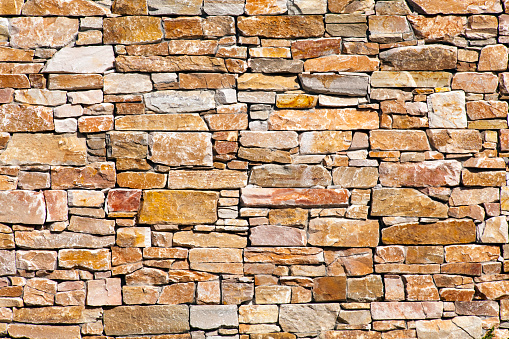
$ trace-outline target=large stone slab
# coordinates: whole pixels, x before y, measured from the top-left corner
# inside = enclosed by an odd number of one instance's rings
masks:
[[[241,17],[238,18],[238,28],[241,33],[246,36],[256,36],[268,38],[283,38],[287,39],[298,38],[321,37],[324,33],[325,29],[323,19],[323,17],[318,15],[302,16],[296,15],[294,16],[263,16]]]
[[[269,127],[273,130],[295,130],[299,131],[312,130],[345,130],[368,129],[379,129],[379,117],[377,111],[365,110],[359,110],[352,108],[346,108],[344,109],[316,109],[311,111],[299,110],[277,110],[270,114],[269,121]]]
[[[352,96],[364,96],[368,94],[368,90],[370,78],[368,75],[360,73],[350,73],[328,74],[323,74],[316,73],[312,74],[300,74],[299,77],[303,89],[310,92],[317,93]]]
[[[173,241],[174,246],[193,247],[199,247],[238,248],[242,248],[246,247],[247,243],[246,237],[241,236],[233,234],[214,232],[208,233],[182,232],[178,232],[174,234]]]
[[[163,37],[163,32],[161,28],[161,19],[157,17],[143,16],[125,16],[121,17],[105,18],[103,22],[103,42],[106,44],[125,44],[148,43],[160,41]]]
[[[280,317],[279,322],[284,332],[317,332],[334,329],[339,310],[339,304],[335,303],[333,304],[313,304],[297,305],[285,304],[280,306]]]
[[[452,69],[456,68],[457,58],[457,47],[438,45],[425,45],[423,46],[414,46],[394,48],[380,53],[379,56],[383,63],[384,70],[409,71],[434,71]]]
[[[492,187],[488,188],[460,188],[458,187],[453,189],[450,198],[449,202],[451,206],[472,205],[479,205],[485,203],[489,203],[500,200],[500,189]]]
[[[79,138],[75,135],[69,134],[61,134],[57,135],[49,134],[17,134],[12,135],[5,151],[0,154],[0,163],[7,165],[72,165],[76,166],[85,165],[87,160],[87,151],[85,138]]]
[[[450,91],[452,92],[437,93],[433,94],[428,97],[428,103],[429,111],[428,109],[429,127],[432,128],[467,128],[467,118],[465,106],[465,93],[462,91]]]
[[[244,263],[267,263],[279,265],[310,265],[319,264],[324,262],[324,257],[323,250],[319,248],[291,247],[249,247],[244,250]]]
[[[424,71],[420,72],[412,72],[404,71],[400,72],[386,71],[378,71],[372,73],[371,80],[371,86],[374,87],[390,88],[397,87],[423,87],[427,88],[444,87],[450,86],[452,74],[447,72],[428,72]]]
[[[460,220],[452,219],[429,224],[405,224],[392,226],[382,229],[382,242],[385,244],[423,245],[439,245],[460,244],[464,243],[475,242],[476,238],[476,226],[472,220]]]
[[[163,223],[186,224],[212,223],[217,220],[217,207],[218,193],[214,192],[190,191],[151,190],[143,192],[143,201],[141,209],[139,213],[139,224],[159,224]]]
[[[296,90],[300,88],[296,76],[267,75],[259,73],[245,73],[238,77],[237,82],[237,86],[239,90],[254,90],[277,91],[285,91]]]
[[[482,138],[480,132],[476,130],[442,129],[429,129],[427,132],[431,145],[440,152],[445,153],[465,153],[478,152],[482,147]]]
[[[215,329],[222,327],[238,327],[237,305],[194,305],[190,307],[190,325],[196,328],[208,330]]]
[[[176,113],[174,114],[149,114],[129,115],[116,117],[115,122],[115,129],[120,130],[132,130],[155,131],[207,131],[208,129],[207,125],[203,119],[199,115],[194,113],[186,114],[180,114]]]
[[[81,339],[80,326],[62,326],[42,325],[20,324],[11,324],[8,329],[8,332],[11,337],[16,338],[42,339],[46,338],[63,339]]]
[[[380,182],[383,186],[396,187],[423,187],[454,186],[459,185],[462,167],[460,162],[453,160],[440,160],[438,161],[430,161],[415,163],[400,163],[382,162],[380,165]]]
[[[379,223],[375,220],[355,220],[335,218],[317,218],[311,220],[309,224],[309,237],[308,242],[312,245],[316,246],[349,247],[375,247],[378,245],[379,231]]]
[[[487,72],[486,73],[478,72],[459,72],[454,75],[451,86],[453,90],[464,90],[465,92],[478,93],[492,93],[496,91],[498,84],[498,78],[495,74]]]
[[[168,189],[229,189],[242,188],[246,186],[248,177],[247,172],[230,170],[195,171],[189,170],[181,170],[177,171],[170,171],[168,174]]]
[[[47,63],[42,72],[45,73],[103,73],[108,70],[113,68],[114,64],[115,58],[112,46],[88,46],[84,47],[66,47],[58,51]]]
[[[263,187],[303,187],[324,186],[328,186],[332,183],[332,178],[329,172],[324,167],[320,166],[294,165],[274,165],[270,164],[268,165],[256,166],[252,168],[249,183]]]
[[[210,72],[227,72],[224,59],[206,56],[197,56],[193,55],[179,56],[170,56],[166,57],[158,56],[125,56],[121,55],[116,58],[116,67],[118,72],[175,72],[179,71]]]
[[[240,131],[240,145],[247,147],[259,147],[275,149],[290,149],[298,146],[298,134],[295,132],[286,132],[264,131]]]
[[[344,132],[336,131],[316,131],[312,132],[306,132],[301,134],[299,142],[300,142],[300,152],[303,154],[321,154],[334,153],[347,150],[350,146],[352,141],[352,132],[348,131]]]
[[[53,18],[49,17],[19,17],[10,19],[10,43],[12,47],[27,49],[42,47],[62,47],[68,44],[74,39],[78,32],[79,24],[79,20],[62,17]]]
[[[423,151],[430,150],[428,139],[424,131],[414,130],[377,130],[375,131],[370,131],[369,140],[371,146],[373,150],[391,151],[395,150],[406,151]]]
[[[61,249],[58,254],[58,261],[59,267],[66,268],[78,268],[96,271],[103,271],[111,269],[111,252],[107,249],[96,249],[92,250],[88,249]]]
[[[197,133],[167,132],[155,132],[149,135],[149,142],[150,156],[148,157],[151,161],[171,166],[212,166],[212,147],[211,138],[209,133]]]
[[[422,320],[416,322],[416,327],[417,337],[421,339],[448,338],[466,339],[483,337],[483,327],[481,318],[474,316],[464,316],[445,320],[440,319],[434,320]]]
[[[429,17],[418,15],[408,15],[407,18],[410,22],[415,33],[420,38],[429,41],[452,41],[455,37],[464,33],[467,25],[467,20],[465,17],[457,16],[437,16]]]
[[[3,15],[19,15],[21,12],[24,1],[22,0],[3,0],[0,4],[0,14]]]
[[[46,216],[46,207],[43,192],[27,191],[21,191],[0,191],[0,222],[27,224],[44,224]]]
[[[446,218],[448,214],[448,209],[447,205],[435,201],[417,190],[408,188],[382,188],[373,191],[371,214],[373,216],[393,216],[416,217],[431,217]]]
[[[155,305],[151,306],[121,306],[112,308],[104,311],[104,330],[107,335],[130,335],[172,333],[183,333],[189,330],[189,309],[187,305]]]
[[[215,108],[214,92],[205,90],[183,91],[166,90],[164,91],[159,91],[146,94],[144,96],[147,108],[158,113],[181,113],[206,111]]]
[[[28,16],[104,16],[111,13],[110,11],[92,1],[80,0],[29,0],[24,5],[22,9],[22,14]]]
[[[377,59],[370,58],[364,55],[332,55],[311,59],[304,62],[304,70],[311,73],[318,72],[372,72],[378,70],[380,61]]]
[[[443,302],[373,302],[371,305],[371,313],[373,320],[396,320],[400,319],[405,320],[430,319],[439,318],[442,316],[443,308]]]
[[[69,248],[96,248],[111,247],[115,242],[115,236],[107,236],[103,237],[86,234],[76,233],[72,232],[52,233],[46,230],[41,231],[33,231],[15,232],[15,244],[21,248],[40,249]]]
[[[503,11],[502,6],[499,0],[466,0],[462,1],[448,0],[443,1],[431,0],[410,0],[409,3],[417,8],[421,12],[425,14],[472,14],[495,13],[500,13]]]
[[[33,132],[50,131],[54,130],[53,113],[53,109],[48,107],[40,106],[23,105],[15,104],[6,104],[0,106],[0,131],[5,132]]]
[[[74,324],[86,322],[87,318],[84,306],[74,306],[64,307],[55,306],[51,307],[25,308],[14,309],[14,321],[19,322],[37,324]]]
[[[323,206],[334,207],[347,206],[349,193],[346,189],[303,189],[281,188],[242,188],[241,201],[245,206],[258,207],[318,207]]]

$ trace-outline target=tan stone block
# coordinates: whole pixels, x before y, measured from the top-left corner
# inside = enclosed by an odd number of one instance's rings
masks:
[[[79,25],[78,19],[73,19],[62,17],[53,18],[51,17],[20,17],[10,19],[11,30],[10,39],[12,47],[26,49],[41,47],[63,47],[72,41],[77,34]]]
[[[485,282],[476,284],[476,288],[481,295],[485,298],[491,300],[498,300],[507,297],[509,288],[509,281],[492,281],[490,282]]]
[[[22,14],[28,16],[49,16],[47,15],[56,16],[103,16],[110,13],[110,12],[100,5],[83,0],[74,0],[70,1],[60,0],[45,0],[41,1],[33,0],[29,0],[23,5]]]
[[[244,130],[248,128],[248,114],[237,113],[233,114],[217,114],[205,115],[204,117],[209,126],[211,131],[239,130]]]
[[[394,48],[380,53],[379,56],[383,63],[382,70],[411,71],[434,71],[452,69],[456,67],[457,59],[457,48],[448,46],[438,45],[426,45],[424,46],[414,46]]]
[[[316,109],[312,111],[298,110],[279,110],[272,112],[269,118],[269,128],[273,130],[295,130],[299,131],[314,130],[346,130],[369,129],[379,129],[379,118],[377,112],[368,110],[359,110],[352,108],[346,108],[344,109]]]
[[[308,211],[303,209],[298,208],[292,209],[274,209],[269,211],[269,223],[273,225],[279,224],[283,226],[302,226],[306,224],[308,219]]]
[[[370,188],[376,186],[378,179],[378,172],[377,168],[373,167],[338,167],[333,170],[333,176],[334,184],[340,187],[345,188]]]
[[[240,147],[238,151],[238,158],[244,159],[255,162],[265,162],[269,163],[273,162],[282,163],[291,163],[292,159],[290,153],[285,151],[276,150],[272,150],[267,148],[248,148]]]
[[[413,4],[419,7],[422,12],[426,14],[471,14],[494,13],[498,13],[502,12],[502,7],[500,1],[496,0],[491,0],[487,1],[481,0],[468,0],[459,2],[453,1],[445,1],[445,2],[430,0],[412,0]]]
[[[245,36],[256,36],[270,38],[305,38],[322,36],[324,32],[323,16],[297,16],[269,16],[239,17],[238,26],[239,31]]]
[[[60,338],[77,339],[81,338],[80,327],[78,326],[57,326],[43,325],[21,324],[10,324],[8,330],[9,336],[21,338],[23,337],[36,339],[41,338],[48,337],[55,338]]]
[[[424,131],[387,130],[370,131],[369,140],[372,148],[382,150],[393,150],[416,151],[423,151],[430,150],[430,148],[426,134]]]
[[[427,132],[431,145],[440,152],[447,153],[467,153],[479,151],[482,147],[482,139],[479,131],[473,130],[453,130],[433,129],[429,129]]]
[[[313,296],[315,301],[341,301],[346,300],[347,294],[347,282],[345,276],[339,276],[335,277],[322,277],[314,279]]]
[[[166,175],[161,173],[145,172],[122,172],[117,174],[117,184],[121,187],[125,187],[135,189],[143,189],[164,188],[166,184]]]
[[[278,94],[276,100],[276,106],[279,108],[312,108],[316,106],[318,98],[315,96],[304,94]]]
[[[409,15],[407,17],[411,24],[414,31],[419,38],[422,38],[428,41],[452,41],[455,37],[464,33],[466,29],[467,21],[465,17],[455,16],[439,16],[427,17],[419,15]]]
[[[281,188],[243,188],[241,198],[242,202],[245,206],[258,207],[308,207],[319,206],[338,207],[345,206],[348,201],[348,192],[344,189],[303,189]]]
[[[265,15],[284,14],[287,10],[287,3],[282,0],[247,0],[245,5],[246,15]]]
[[[221,296],[220,281],[206,281],[204,282],[198,282],[197,287],[197,304],[219,304],[221,300]]]
[[[104,116],[83,116],[78,119],[78,128],[81,133],[92,133],[103,132],[113,130],[114,126],[114,120],[113,116],[106,115]]]
[[[415,163],[394,163],[382,162],[380,166],[380,182],[383,186],[396,187],[412,187],[443,186],[454,186],[459,185],[462,166],[460,162],[453,160],[443,160],[439,161],[430,161]]]
[[[54,130],[53,113],[51,108],[41,106],[37,106],[14,104],[7,104],[0,107],[0,131],[9,132],[31,132],[50,131]]]
[[[214,89],[229,88],[233,88],[236,84],[234,75],[230,74],[210,73],[206,74],[200,73],[184,73],[179,75],[179,87],[182,89]]]
[[[117,117],[115,121],[115,129],[120,130],[146,130],[150,131],[157,130],[166,130],[183,131],[187,130],[196,131],[206,131],[208,128],[204,120],[197,114],[145,114],[139,115],[132,115]]]
[[[454,75],[452,82],[452,89],[457,90],[464,90],[465,92],[476,93],[492,93],[496,91],[498,84],[498,77],[491,73],[460,72]]]
[[[217,205],[218,193],[212,192],[188,191],[145,191],[143,195],[143,202],[139,217],[139,223],[144,224],[173,223],[184,224],[207,223],[214,223],[217,219]],[[169,208],[162,210],[158,207],[163,204]]]
[[[262,187],[302,187],[325,186],[330,186],[332,179],[329,173],[324,167],[320,166],[294,165],[271,165],[256,166],[252,168],[249,183]]]
[[[148,15],[147,0],[114,0],[112,7],[112,14],[129,15]]]
[[[478,65],[478,71],[503,71],[507,70],[508,62],[508,51],[506,46],[502,45],[491,45],[482,48],[480,55]]]
[[[59,267],[66,268],[80,268],[92,270],[109,270],[111,267],[111,254],[109,250],[105,249],[92,250],[70,249],[65,249],[59,251],[58,259]]]
[[[122,286],[122,296],[124,304],[156,304],[159,297],[159,292],[158,287],[154,286]]]
[[[242,248],[246,247],[247,243],[247,238],[238,235],[232,234],[213,232],[209,233],[187,232],[176,232],[173,238],[173,242],[175,246],[194,247],[207,247],[230,248]]]
[[[356,301],[373,301],[380,300],[383,295],[383,285],[382,281],[381,276],[377,275],[367,275],[369,276],[358,278],[349,278],[347,281],[348,299]]]
[[[168,174],[168,188],[173,189],[227,189],[242,188],[247,185],[247,173],[242,171],[224,170],[200,171],[183,170],[181,171],[170,171]]]
[[[500,216],[498,217],[493,217],[487,220],[483,228],[481,227],[482,234],[480,238],[481,242],[486,243],[506,243],[509,241],[508,230],[508,224],[506,220],[505,216]]]
[[[117,230],[116,244],[121,247],[151,247],[151,233],[150,228],[146,227],[127,227],[125,228],[121,228]]]
[[[249,247],[244,250],[244,263],[269,263],[279,265],[316,265],[324,262],[323,250],[318,248],[290,247]]]
[[[304,231],[292,227],[278,226],[263,225],[251,228],[251,232],[249,238],[252,246],[305,246],[307,242],[307,237]]]
[[[160,41],[163,37],[163,33],[161,29],[161,19],[156,17],[132,16],[125,16],[127,17],[108,18],[104,19],[103,23],[104,37],[103,39],[105,44],[118,44],[147,43]]]
[[[240,90],[262,90],[285,91],[299,89],[300,87],[297,80],[297,76],[280,76],[266,75],[258,73],[246,73],[238,77],[237,82],[237,88]]]
[[[449,246],[445,247],[445,257],[447,262],[477,262],[496,261],[501,254],[499,247],[494,246],[476,245],[456,245],[454,246]]]
[[[19,322],[25,322],[35,324],[75,324],[84,322],[85,314],[85,310],[84,306],[72,306],[68,307],[51,307],[29,308],[24,308],[14,309],[14,321]]]
[[[27,191],[21,191],[0,191],[0,222],[28,224],[44,224],[46,217],[46,209],[43,192]]]
[[[375,247],[378,243],[378,233],[379,225],[377,221],[366,221],[332,218],[319,218],[310,220],[309,227],[309,237],[308,241],[311,245],[320,246],[347,247]]]
[[[391,88],[412,87],[426,87],[424,88],[446,87],[450,86],[452,74],[447,72],[429,72],[423,71],[419,72],[405,71],[400,72],[382,71],[377,71],[372,74],[370,81],[372,87],[387,87]]]
[[[380,62],[378,59],[373,59],[363,55],[332,55],[330,56],[325,56],[314,59],[310,59],[304,62],[304,68],[306,72],[370,72],[378,70]]]
[[[291,299],[291,287],[285,286],[273,285],[275,286],[259,286],[255,287],[255,300],[257,304],[285,304],[290,303]]]
[[[499,118],[503,118],[507,117],[508,107],[507,102],[501,101],[471,101],[466,103],[467,113],[468,117],[472,120],[487,119]]]
[[[416,301],[425,301],[440,300],[438,290],[435,285],[431,276],[427,275],[422,276],[418,275],[408,275],[403,277],[407,294],[407,300]]]
[[[171,56],[167,57],[157,56],[118,56],[116,59],[116,67],[118,72],[165,72],[188,71],[201,72],[199,71],[216,72],[226,72],[226,67],[223,59],[205,56]]]
[[[444,301],[470,301],[472,300],[475,293],[476,292],[472,289],[460,289],[448,288],[444,288],[440,290],[440,299]]]
[[[95,163],[82,167],[66,167],[60,166],[52,167],[51,171],[52,189],[86,188],[94,189],[95,188],[111,188],[115,186],[115,168],[114,163]]]
[[[439,264],[443,263],[444,259],[444,249],[440,246],[408,246],[406,250],[406,264],[422,264],[435,263]]]
[[[23,300],[26,305],[35,306],[49,306],[53,305],[57,288],[57,283],[51,280],[40,278],[34,278],[28,280],[23,290]]]
[[[2,0],[0,3],[0,14],[3,15],[17,15],[21,14],[21,10],[23,5],[23,1],[21,0]]]
[[[107,306],[120,305],[122,304],[121,287],[121,278],[106,278],[108,279],[93,280],[87,281],[87,305],[92,306]]]
[[[490,171],[472,172],[467,169],[463,169],[462,174],[462,183],[466,186],[480,186],[484,187],[501,186],[506,186],[506,182],[505,171]]]
[[[104,235],[114,234],[115,224],[114,220],[108,220],[91,218],[76,216],[71,216],[70,225],[69,223],[68,230],[75,232]]]
[[[217,50],[218,42],[215,40],[172,40],[168,42],[168,49],[170,55],[215,55],[215,51]]]
[[[159,304],[172,304],[193,303],[195,300],[194,296],[195,294],[195,284],[191,282],[187,283],[181,283],[173,284],[168,286],[164,286],[158,301]]]
[[[155,162],[171,166],[192,165],[212,166],[212,147],[209,133],[197,133],[157,132],[150,134],[149,143],[151,154],[148,158]]]
[[[300,59],[316,58],[322,56],[336,54],[341,54],[341,38],[323,38],[325,39],[303,40],[299,40],[292,42],[291,49],[293,58]]]

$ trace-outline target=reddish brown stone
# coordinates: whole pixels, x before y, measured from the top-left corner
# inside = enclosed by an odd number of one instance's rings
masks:
[[[348,191],[344,189],[302,189],[280,188],[243,188],[241,198],[244,205],[253,207],[257,206],[260,207],[264,206],[271,207],[288,207],[292,206],[299,207],[324,206],[345,206],[348,202]]]
[[[292,42],[291,49],[293,58],[297,59],[301,59],[316,58],[322,56],[337,54],[341,54],[341,38],[323,38],[325,39],[307,40],[299,40]]]
[[[306,246],[307,241],[307,237],[305,232],[296,228],[281,226],[273,226],[265,225],[263,226],[258,226],[250,229],[250,236],[249,238],[252,246]]]
[[[313,294],[314,300],[318,302],[329,301],[341,301],[346,300],[347,286],[346,276],[338,276],[336,277],[322,277],[314,279]]]
[[[42,106],[37,106],[14,104],[8,104],[0,106],[0,131],[9,132],[31,132],[50,131],[54,129],[53,115],[53,111],[51,108]]]
[[[109,213],[114,212],[137,212],[140,206],[141,196],[141,190],[114,189],[108,192],[107,201],[107,209]]]
[[[64,167],[60,166],[52,167],[51,171],[52,189],[86,188],[96,189],[97,188],[111,188],[115,186],[116,176],[114,163],[95,163],[82,167]]]
[[[296,15],[294,16],[264,16],[242,17],[238,17],[238,28],[241,33],[246,36],[256,36],[270,38],[284,38],[288,39],[295,38],[305,38],[323,36],[324,30],[323,16],[300,16]]]

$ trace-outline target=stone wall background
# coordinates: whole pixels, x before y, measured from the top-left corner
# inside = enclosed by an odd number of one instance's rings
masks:
[[[0,336],[15,338],[91,338],[211,339],[480,338],[487,329],[496,326],[496,338],[509,337],[509,261],[507,162],[509,157],[508,102],[509,5],[499,0],[99,0],[0,0]]]

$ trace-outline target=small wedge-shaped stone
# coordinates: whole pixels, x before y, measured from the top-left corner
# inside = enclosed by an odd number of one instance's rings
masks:
[[[255,36],[269,38],[286,38],[284,39],[300,38],[319,37],[323,36],[325,29],[322,16],[315,15],[303,16],[296,15],[294,16],[263,16],[241,17],[238,18],[238,28],[241,34],[248,36]]]
[[[179,114],[153,114],[129,115],[117,117],[115,121],[115,129],[120,130],[130,130],[153,131],[207,131],[208,128],[204,120],[197,114]]]
[[[119,306],[104,311],[104,330],[107,335],[130,335],[172,333],[181,333],[189,331],[189,309],[187,305],[154,305],[152,306]]]
[[[465,93],[462,91],[450,91],[452,92],[436,93],[428,96],[428,108],[429,128],[467,128],[467,119],[465,105]]]
[[[424,88],[447,87],[451,85],[452,74],[447,72],[428,72],[424,71],[420,72],[411,72],[405,71],[401,72],[381,71],[372,73],[371,80],[371,86],[376,87],[390,88],[399,87],[426,87]]]
[[[332,178],[329,172],[324,167],[320,166],[294,165],[274,165],[270,164],[268,165],[256,166],[252,168],[249,183],[263,187],[303,187],[324,186],[328,186],[332,183]]]
[[[215,108],[214,92],[205,90],[183,91],[165,90],[167,91],[159,91],[146,94],[144,96],[147,108],[158,113],[176,113],[195,112],[206,111]]]
[[[211,138],[209,133],[190,132],[154,132],[149,137],[150,154],[149,159],[154,162],[172,166],[180,166],[184,165],[197,166],[212,166],[212,147]]]
[[[382,242],[388,245],[392,244],[409,245],[437,245],[464,244],[476,241],[476,226],[472,220],[462,219],[451,219],[429,224],[405,224],[392,226],[382,229]]]
[[[50,233],[50,231],[44,230],[43,231],[17,232],[15,234],[15,244],[21,248],[40,249],[72,248],[100,248],[112,246],[115,242],[115,237],[111,236],[101,237],[88,234],[83,234],[71,232],[54,233]]]
[[[500,0],[464,0],[460,1],[452,0],[445,0],[441,1],[433,0],[410,0],[409,3],[417,8],[421,12],[425,14],[472,14],[495,13],[501,13],[503,10]]]
[[[372,206],[371,211],[371,216],[392,216],[415,217],[431,217],[446,218],[448,214],[448,209],[447,205],[437,202],[415,189],[403,188],[385,188],[373,190]]]
[[[349,193],[346,189],[303,189],[281,188],[243,188],[241,198],[242,202],[245,206],[258,207],[322,207],[320,206],[336,207],[347,206]]]
[[[21,191],[0,191],[0,222],[10,223],[31,224],[44,224],[46,217],[46,208],[43,192],[27,191],[19,190]]]
[[[300,74],[299,76],[303,89],[309,92],[351,96],[364,96],[368,94],[369,80],[369,76],[365,74],[357,73],[324,74],[314,73],[316,74]]]
[[[459,185],[462,167],[460,162],[453,160],[440,160],[438,161],[430,161],[415,163],[410,162],[404,163],[398,163],[382,162],[380,165],[380,182],[383,186],[394,187],[404,187],[453,186]]]
[[[126,17],[105,18],[103,22],[103,40],[105,44],[127,44],[146,43],[159,42],[163,37],[163,33],[161,27],[161,19],[157,17],[139,16],[124,16]]]
[[[442,129],[430,129],[426,131],[433,148],[443,153],[467,153],[480,151],[482,147],[482,138],[480,132],[476,130],[460,130],[452,129],[448,130]]]
[[[217,219],[217,208],[218,192],[186,191],[150,190],[143,193],[143,201],[141,209],[139,213],[139,224],[157,224],[164,223],[185,224],[214,223]],[[165,205],[165,209],[160,207]]]
[[[278,110],[273,112],[269,118],[269,125],[271,130],[295,130],[299,131],[312,130],[345,130],[368,129],[379,129],[379,117],[377,111],[367,110],[359,110],[352,108],[346,108],[344,109],[316,109],[311,111],[299,110]]]
[[[42,72],[45,73],[103,73],[108,70],[113,68],[115,59],[112,46],[88,46],[86,47],[66,47],[58,51],[47,63]]]
[[[0,106],[0,131],[5,132],[31,132],[50,131],[54,130],[53,113],[53,109],[48,107],[14,104],[6,104]]]
[[[304,66],[304,70],[307,72],[370,72],[378,70],[380,62],[378,59],[373,59],[363,55],[331,55],[305,61]]]
[[[227,72],[224,59],[206,56],[193,56],[195,55],[161,57],[163,56],[121,56],[116,57],[116,67],[118,72],[175,72],[179,71],[210,72]]]
[[[424,46],[414,46],[394,48],[387,51],[381,52],[379,56],[383,63],[383,67],[387,70],[432,71],[451,69],[456,68],[457,58],[457,47],[438,45],[426,45]]]
[[[104,7],[102,7],[93,1],[79,0],[29,0],[23,5],[22,14],[28,16],[46,16],[50,15],[59,16],[105,16],[111,12]]]
[[[309,224],[309,244],[316,246],[349,247],[377,247],[379,239],[379,223],[375,220],[355,220],[335,218],[317,218],[311,220]]]
[[[70,135],[62,134],[58,135],[48,134],[18,134],[12,136],[5,151],[0,156],[0,163],[11,165],[34,165],[38,164],[55,165],[71,165],[78,166],[86,164],[87,154],[86,142],[85,138],[78,138],[74,135]]]
[[[78,32],[79,24],[79,20],[62,17],[53,18],[49,17],[19,17],[10,19],[10,41],[11,47],[27,49],[42,47],[62,47],[68,44],[74,39]]]

